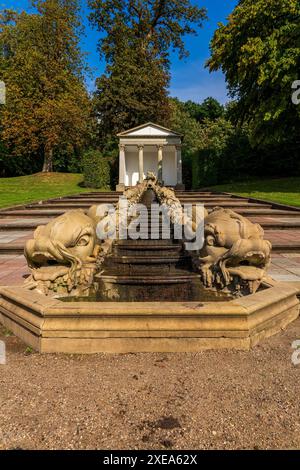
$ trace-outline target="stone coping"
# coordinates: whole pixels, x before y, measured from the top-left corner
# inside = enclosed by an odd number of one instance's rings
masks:
[[[52,316],[75,315],[99,315],[104,316],[116,313],[119,315],[149,315],[153,316],[158,315],[165,315],[169,310],[173,316],[189,315],[193,316],[202,315],[214,315],[221,316],[231,314],[233,315],[238,314],[247,316],[254,312],[273,304],[275,300],[279,300],[286,296],[300,294],[300,283],[294,283],[276,282],[272,285],[268,285],[262,290],[254,294],[227,301],[207,302],[196,301],[190,302],[163,302],[159,301],[149,302],[83,302],[68,302],[46,296],[42,294],[31,291],[21,286],[14,286],[10,287],[0,286],[0,306],[1,304],[1,299],[9,299],[15,303],[24,305],[44,317]]]
[[[108,352],[113,353],[146,352],[195,352],[204,349],[228,348],[249,349],[263,339],[279,332],[299,316],[299,302],[297,295],[300,291],[299,286],[286,283],[277,283],[272,286],[254,294],[241,298],[224,302],[86,302],[68,303],[26,290],[22,287],[0,287],[0,322],[31,346],[41,352],[88,353]]]

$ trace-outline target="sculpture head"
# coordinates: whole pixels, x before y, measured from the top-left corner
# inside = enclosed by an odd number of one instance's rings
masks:
[[[25,248],[25,256],[30,267],[35,268],[45,266],[52,266],[56,264],[65,264],[75,268],[84,262],[90,261],[96,242],[95,228],[93,220],[81,211],[70,211],[53,220],[44,226],[39,226],[34,233],[34,238],[27,242]]]
[[[251,293],[256,291],[264,278],[270,262],[271,248],[271,243],[263,239],[264,233],[262,228],[259,224],[255,224],[238,214],[228,209],[216,207],[205,219],[205,240],[199,261],[199,266],[203,281],[206,287],[230,288],[239,293],[243,290],[247,290]]]
[[[153,185],[157,184],[157,176],[153,173],[155,172],[149,171],[148,171],[145,179],[147,180],[150,185],[151,181]]]
[[[96,265],[96,259],[93,255],[95,250],[96,243],[95,222],[81,210],[70,211],[53,220],[44,226],[40,226],[35,230],[33,239],[29,240],[26,244],[24,252],[26,258],[32,274],[26,281],[25,284],[29,289],[35,289],[47,295],[49,291],[58,292],[62,294],[66,294],[79,287],[83,293],[88,289],[91,284]]]
[[[238,239],[258,238],[263,239],[264,232],[260,225],[251,223],[251,221],[228,209],[217,207],[205,218],[205,241],[207,246],[223,247],[229,249]]]

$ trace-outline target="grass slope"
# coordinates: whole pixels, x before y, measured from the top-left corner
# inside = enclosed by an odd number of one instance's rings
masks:
[[[79,186],[79,185],[83,180],[83,176],[80,174],[54,173],[45,174],[43,173],[33,174],[33,175],[9,178],[0,178],[0,207],[5,207],[48,199],[62,196],[75,194],[92,191],[92,189]]]
[[[228,192],[246,197],[250,197],[262,199],[273,202],[296,206],[300,206],[300,177],[292,177],[290,178],[259,180],[255,180],[247,181],[215,186],[211,188],[212,190]]]

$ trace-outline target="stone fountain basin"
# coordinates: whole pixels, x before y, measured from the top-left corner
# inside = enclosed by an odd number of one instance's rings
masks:
[[[219,302],[87,302],[69,303],[27,290],[22,287],[0,287],[0,322],[26,343],[41,353],[101,353],[158,352],[194,352],[206,349],[231,348],[248,350],[260,341],[285,329],[299,314],[299,287],[286,283],[275,283],[256,293],[234,300]]]

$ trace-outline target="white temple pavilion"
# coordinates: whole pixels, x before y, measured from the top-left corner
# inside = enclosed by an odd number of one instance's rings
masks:
[[[135,186],[138,182],[142,182],[146,176],[148,171],[153,172],[158,178],[159,182],[167,186],[172,186],[178,189],[184,189],[182,182],[182,166],[181,147],[182,135],[176,132],[151,122],[147,123],[120,133],[118,134],[120,151],[119,156],[119,183],[116,189],[122,191],[126,187]]]

